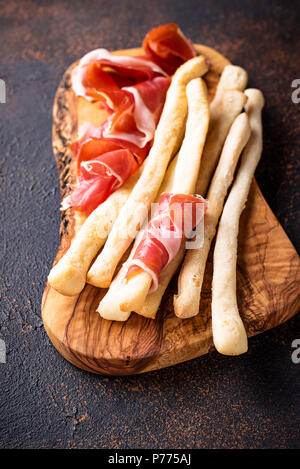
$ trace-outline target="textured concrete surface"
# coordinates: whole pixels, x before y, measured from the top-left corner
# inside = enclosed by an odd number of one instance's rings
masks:
[[[56,87],[66,67],[84,53],[99,46],[111,49],[138,46],[149,28],[164,22],[176,21],[191,39],[215,47],[249,72],[250,85],[262,88],[266,98],[264,117],[264,153],[257,172],[257,178],[264,195],[293,242],[299,250],[299,159],[300,145],[299,128],[300,106],[291,102],[291,82],[299,77],[300,13],[298,2],[262,1],[144,1],[127,0],[123,1],[0,1],[0,76],[7,84],[7,104],[0,104],[1,206],[1,269],[0,338],[6,342],[7,363],[0,363],[0,447],[37,448],[243,448],[300,448],[300,366],[291,361],[291,342],[300,336],[300,315],[280,327],[251,340],[249,354],[236,358],[222,357],[216,353],[172,368],[140,376],[121,378],[95,376],[79,370],[63,360],[50,343],[43,328],[40,316],[40,301],[47,275],[58,246],[59,211],[59,189],[57,173],[51,147],[51,108]]]

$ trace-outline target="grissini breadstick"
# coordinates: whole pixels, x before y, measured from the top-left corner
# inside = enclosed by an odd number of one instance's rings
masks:
[[[126,203],[123,207],[117,219],[102,251],[88,273],[88,282],[99,287],[108,287],[114,274],[116,268],[122,256],[131,243],[133,231],[138,229],[141,225],[151,204],[154,200],[164,177],[166,169],[171,158],[175,154],[181,143],[183,137],[187,112],[186,84],[193,79],[201,76],[206,73],[208,69],[204,56],[198,56],[184,63],[175,73],[168,91],[164,108],[155,133],[154,142],[146,161],[146,166],[139,180]]]
[[[113,280],[106,294],[102,299],[97,309],[97,310],[103,318],[110,320],[126,321],[130,315],[130,311],[128,312],[121,311],[119,298],[118,296],[118,292],[123,283],[124,277],[128,268],[128,264],[133,256],[138,245],[143,235],[143,229],[138,234],[133,246],[133,247],[127,260],[122,266],[120,270]],[[178,155],[171,161],[162,184],[159,190],[159,193],[168,192],[172,189],[174,179],[176,166]],[[158,201],[157,197],[156,201]]]
[[[171,193],[191,194],[195,191],[196,183],[200,165],[201,157],[206,137],[209,121],[209,108],[206,85],[202,79],[195,79],[188,84],[186,90],[188,101],[188,116],[185,135],[176,166],[174,181]],[[142,270],[132,278],[129,278],[120,293],[120,306],[121,310],[132,311],[140,313],[152,283],[152,276],[147,272]]]
[[[207,198],[209,205],[204,217],[204,239],[202,248],[188,250],[178,280],[178,294],[174,298],[174,307],[176,316],[183,318],[195,316],[199,311],[200,296],[207,258],[211,243],[216,231],[216,227],[222,210],[227,191],[232,181],[238,159],[250,136],[250,128],[247,114],[242,112],[235,120],[226,139],[218,165],[209,189]]]
[[[194,192],[199,167],[209,122],[209,107],[205,82],[199,78],[191,81],[187,86],[186,90],[188,102],[188,116],[185,135],[182,146],[179,153],[175,169],[175,174],[172,189],[172,193],[190,193]],[[114,296],[118,298],[118,301],[114,300],[114,305],[118,304],[117,310],[130,312],[131,311],[140,312],[152,283],[152,276],[144,270],[140,269],[139,273],[123,282]],[[113,314],[112,308],[106,300],[102,301],[98,309],[101,315],[106,317]]]
[[[139,314],[145,317],[149,318],[154,319],[161,303],[162,298],[172,278],[179,267],[186,251],[185,246],[183,242],[176,256],[166,268],[160,273],[158,288],[153,292],[148,294],[145,301],[143,306]]]
[[[245,206],[255,170],[262,152],[262,130],[261,113],[264,103],[263,95],[259,90],[249,89],[244,92],[248,98],[246,109],[249,119],[251,130],[251,136],[243,153],[239,170],[225,205],[218,229],[214,254],[212,290],[212,320],[213,338],[216,349],[221,353],[227,355],[238,355],[247,351],[248,347],[246,332],[238,310],[236,294],[236,278],[237,242],[240,216]]]
[[[68,251],[51,270],[48,279],[50,286],[63,295],[72,296],[77,294],[85,287],[87,272],[94,258],[97,254],[99,250],[104,244],[111,229],[122,207],[126,202],[144,167],[145,162],[131,177],[122,187],[110,195],[108,199],[97,207],[87,218],[74,239]]]
[[[215,122],[210,128],[202,159],[196,188],[196,192],[204,196],[205,195],[222,149],[224,143],[234,119],[239,115],[244,107],[247,98],[242,91],[234,90],[227,90],[224,91],[220,107],[221,114],[217,115]]]
[[[204,156],[207,151],[207,144],[204,150],[202,162],[202,170],[204,165],[203,162],[213,158],[216,163],[230,127],[235,117],[241,112],[242,108],[240,110],[241,93],[230,93],[230,91],[238,91],[243,92],[247,86],[248,76],[246,71],[241,67],[234,65],[227,65],[221,74],[214,98],[210,106],[210,111],[211,115],[208,136],[208,144],[209,142],[210,133],[214,130],[214,141],[217,136],[217,141],[212,155]],[[237,100],[236,96],[240,96]],[[219,147],[219,154],[217,151]]]
[[[216,165],[223,145],[231,125],[237,115],[239,115],[245,104],[246,98],[243,92],[246,87],[248,79],[247,72],[241,67],[233,65],[227,65],[224,69],[221,75],[217,88],[215,96],[210,107],[211,116],[209,130],[206,144],[204,150],[198,179],[197,183],[196,192],[204,196],[207,190],[211,178]]]
[[[201,174],[204,170],[204,161],[217,160],[219,156],[226,137],[233,121],[240,113],[246,101],[246,97],[243,92],[247,84],[247,72],[239,66],[229,65],[224,68],[221,76],[214,99],[210,105],[210,121],[208,135],[203,152],[196,190],[197,193],[205,195],[209,181],[209,176],[205,175],[202,179]],[[162,272],[160,276],[160,281],[156,291],[148,294],[140,314],[149,317],[154,318],[158,309],[163,295],[169,283],[179,266],[185,253],[185,249],[181,249],[178,253],[176,257]]]
[[[211,105],[211,114],[212,118],[211,123],[213,124],[216,117],[222,113],[221,106],[224,92],[230,90],[235,90],[244,91],[247,85],[248,77],[247,72],[242,68],[238,66],[234,65],[227,65],[224,69],[221,75],[217,88],[216,93]]]
[[[186,92],[188,103],[188,117],[186,127],[185,136],[180,149],[176,166],[172,190],[173,193],[184,193],[189,194],[195,191],[197,179],[209,124],[210,115],[207,91],[205,81],[199,78],[189,82],[186,88]]]

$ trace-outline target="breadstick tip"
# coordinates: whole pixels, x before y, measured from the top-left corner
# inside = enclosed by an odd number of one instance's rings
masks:
[[[221,87],[225,90],[233,89],[242,91],[246,88],[248,80],[248,75],[246,71],[242,67],[234,65],[227,65],[224,69],[220,79],[221,83]]]
[[[265,101],[263,93],[260,90],[252,88],[248,88],[244,92],[248,99],[246,104],[245,106],[246,112],[250,110],[251,107],[255,107],[259,112],[264,107]]]
[[[62,263],[58,262],[51,270],[48,277],[48,281],[51,287],[60,293],[67,296],[73,296],[81,292],[85,285],[86,279],[82,272],[70,263]]]
[[[224,317],[221,321],[213,321],[212,325],[213,329],[213,336],[214,344],[218,352],[225,355],[231,355],[233,356],[242,354],[248,352],[248,341],[246,332],[242,321],[235,311],[231,312],[233,313],[228,314],[228,317]]]

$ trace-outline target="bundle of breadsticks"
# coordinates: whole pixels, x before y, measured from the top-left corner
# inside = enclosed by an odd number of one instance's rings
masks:
[[[202,284],[208,255],[213,239],[217,232],[213,261],[212,298],[212,328],[215,347],[221,354],[236,355],[247,352],[247,335],[238,310],[236,292],[237,241],[240,215],[246,203],[252,179],[262,151],[262,130],[261,113],[264,102],[262,93],[255,89],[246,89],[247,73],[242,68],[232,65],[226,66],[221,76],[213,101],[209,104],[204,76],[207,71],[207,63],[202,55],[186,61],[173,75],[149,155],[143,164],[122,187],[114,192],[89,215],[74,239],[68,251],[51,270],[48,280],[51,286],[63,295],[78,295],[87,283],[107,290],[97,309],[102,318],[125,322],[132,312],[154,319],[168,284],[181,264],[178,280],[178,291],[174,298],[174,309],[176,316],[183,319],[193,317],[199,313]]]

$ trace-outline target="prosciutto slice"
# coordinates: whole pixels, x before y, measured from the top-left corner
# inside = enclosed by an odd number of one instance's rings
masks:
[[[134,144],[140,148],[144,148],[147,143],[153,139],[154,134],[165,100],[166,93],[171,81],[170,77],[158,77],[150,80],[147,80],[134,86],[117,89],[114,88],[105,90],[105,101],[100,102],[101,106],[106,108],[110,115],[99,130],[99,136],[109,138],[125,140]],[[92,136],[97,136],[96,130],[90,125],[84,133],[85,138]]]
[[[149,273],[152,278],[152,286],[150,292],[156,291],[158,284],[159,273],[173,260],[177,253],[183,240],[201,220],[207,207],[207,202],[202,197],[182,194],[163,193],[160,198],[159,205],[156,213],[152,218],[144,232],[142,239],[136,250],[126,275],[127,279],[142,269]]]
[[[177,24],[173,23],[169,23],[155,28],[148,32],[143,42],[144,56],[119,56],[111,54],[107,49],[97,49],[90,52],[83,57],[75,68],[72,73],[72,87],[76,95],[84,97],[89,100],[105,100],[105,90],[117,90],[124,87],[131,86],[158,76],[169,76],[173,75],[177,68],[186,61],[197,55],[197,53],[192,43],[184,35]]]
[[[71,150],[77,158],[77,183],[71,195],[63,200],[62,210],[72,206],[76,209],[84,212],[88,215],[113,192],[122,186],[144,160],[148,153],[153,140],[154,134],[164,103],[167,90],[170,82],[170,78],[162,77],[157,77],[129,88],[116,91],[107,91],[108,95],[113,102],[115,110],[99,129],[86,122],[81,130],[82,137],[71,145]]]
[[[114,107],[115,111],[107,120],[103,128],[103,136],[107,138],[115,138],[125,140],[132,143],[138,147],[142,148],[153,139],[155,131],[165,100],[166,93],[170,83],[170,78],[162,77],[158,77],[151,80],[148,80],[134,86],[123,88],[119,93],[119,99],[116,104],[115,92],[107,92],[108,96],[114,101]],[[120,97],[120,93],[123,93],[123,98]]]
[[[91,160],[106,153],[121,149],[128,149],[132,154],[139,166],[148,153],[151,144],[149,144],[143,148],[140,148],[133,144],[124,140],[112,139],[108,139],[101,137],[92,137],[87,138],[83,137],[83,139],[78,141],[74,142],[70,147],[73,153],[77,159],[77,177],[80,171],[80,167],[83,161]]]
[[[117,90],[123,87],[130,86],[153,78],[159,76],[167,76],[166,72],[153,62],[146,57],[119,56],[113,55],[105,49],[97,49],[86,54],[72,72],[72,87],[76,95],[84,97],[89,100],[101,100],[106,90]]]
[[[181,64],[197,55],[197,53],[192,43],[185,37],[177,24],[173,23],[162,25],[155,28],[148,32],[143,42],[143,46],[146,56],[152,61],[161,67],[168,75],[172,75]]]
[[[88,215],[113,192],[123,185],[123,184],[133,173],[137,169],[138,165],[131,151],[119,148],[106,152],[100,156],[87,160],[83,160],[79,167],[79,174],[78,178],[79,182],[74,191],[64,200],[62,209],[65,209],[71,206],[79,210],[83,211]],[[85,145],[91,144],[94,145],[96,141],[92,140]]]
[[[121,186],[143,162],[151,147],[156,127],[160,117],[171,78],[167,75],[172,74],[179,65],[196,54],[192,46],[183,35],[177,25],[171,24],[153,29],[146,37],[144,43],[145,56],[115,56],[105,49],[97,49],[85,55],[72,72],[72,86],[76,95],[97,103],[108,112],[108,117],[98,129],[87,122],[82,128],[80,138],[69,147],[77,158],[77,182],[71,195],[64,199],[62,209],[72,206],[77,209],[89,214],[113,192]]]

